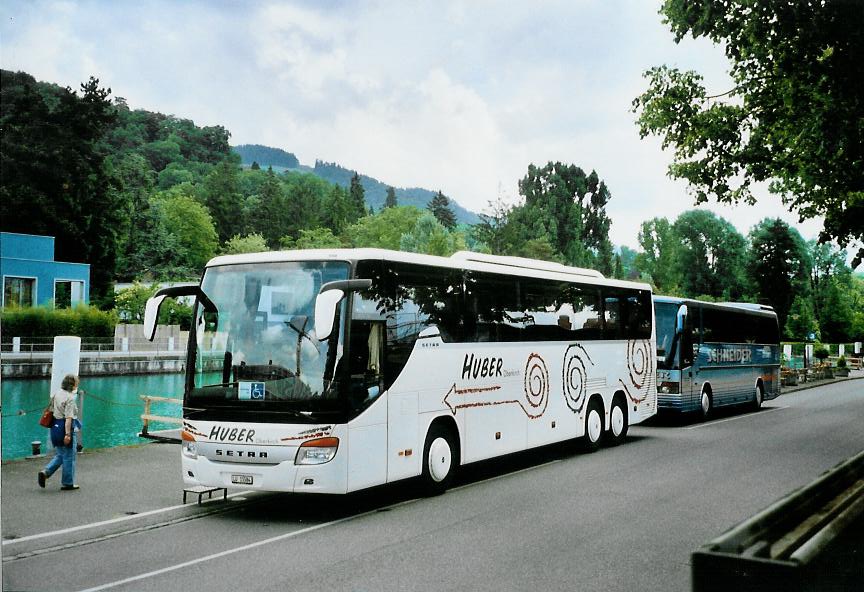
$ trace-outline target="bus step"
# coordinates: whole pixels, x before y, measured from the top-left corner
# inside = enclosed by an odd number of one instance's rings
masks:
[[[196,486],[183,489],[183,503],[186,503],[188,494],[197,495],[199,506],[202,502],[204,493],[208,495],[208,499],[212,499],[212,493],[221,491],[223,494],[223,501],[227,501],[227,489],[218,487]]]

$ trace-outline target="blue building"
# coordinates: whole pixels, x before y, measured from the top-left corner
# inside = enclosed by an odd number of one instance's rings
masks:
[[[34,306],[43,305],[53,302],[56,308],[72,307],[79,303],[89,303],[90,275],[90,266],[86,264],[61,262],[54,261],[55,237],[12,233],[0,232],[0,277],[3,285],[2,306]]]

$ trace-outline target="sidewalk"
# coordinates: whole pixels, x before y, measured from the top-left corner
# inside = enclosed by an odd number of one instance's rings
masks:
[[[832,384],[850,380],[864,379],[864,370],[851,370],[849,376],[844,378],[838,378],[818,380],[799,384],[794,386],[787,386],[781,387],[781,395]]]
[[[60,491],[60,470],[50,478],[45,489],[38,488],[37,475],[53,453],[37,459],[30,458],[4,462],[2,466],[2,552],[4,557],[37,552],[43,549],[70,544],[171,520],[181,520],[199,514],[222,510],[241,502],[241,496],[223,503],[221,493],[199,506],[196,496],[191,496],[183,506],[183,484],[180,470],[180,450],[178,444],[154,443],[85,451],[77,457],[76,482],[82,487],[76,491]],[[71,528],[69,532],[56,532]],[[37,536],[52,532],[50,536]]]

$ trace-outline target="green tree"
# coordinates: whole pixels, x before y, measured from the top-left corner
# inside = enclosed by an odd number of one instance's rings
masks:
[[[422,213],[419,209],[412,206],[399,206],[392,208],[385,208],[376,215],[363,217],[346,229],[345,237],[353,247],[366,247],[399,250],[402,235],[412,231]]]
[[[281,237],[291,231],[294,226],[293,213],[289,207],[287,197],[283,186],[271,169],[266,174],[266,178],[260,189],[251,212],[251,218],[248,222],[247,227],[263,236],[269,247],[273,249],[278,248]]]
[[[383,208],[389,208],[396,207],[398,204],[397,198],[394,187],[388,185],[387,189],[386,196]]]
[[[342,241],[339,237],[335,236],[329,228],[316,228],[312,229],[304,229],[299,231],[299,236],[296,240],[288,236],[282,238],[281,243],[281,247],[286,250],[301,249],[316,249],[339,248],[343,246]]]
[[[752,287],[761,302],[765,302],[773,306],[777,314],[780,328],[785,327],[788,314],[795,296],[808,288],[809,266],[809,258],[805,242],[797,231],[778,218],[774,219],[765,218],[752,229],[749,236],[750,247],[747,263],[747,273]]]
[[[449,199],[439,190],[427,205],[427,208],[444,227],[449,230],[456,226],[456,218],[454,213],[450,206]]]
[[[846,342],[850,340],[850,331],[854,318],[852,307],[853,287],[851,270],[846,264],[846,253],[842,250],[837,250],[829,244],[817,244],[813,241],[809,243],[812,262],[810,279],[814,312],[821,332],[821,339],[826,343]]]
[[[200,193],[202,201],[207,207],[215,225],[220,243],[226,241],[238,231],[243,219],[243,203],[240,191],[238,178],[239,168],[233,160],[227,159],[217,165],[211,173],[206,176]]]
[[[578,166],[550,162],[542,169],[530,164],[527,175],[519,182],[519,191],[525,198],[525,204],[513,209],[510,213],[508,222],[521,225],[524,239],[547,237],[550,243],[568,264],[595,268],[608,276],[613,272],[612,247],[608,235],[611,222],[604,209],[611,197],[606,185],[593,170],[588,176]]]
[[[681,283],[680,272],[677,261],[682,243],[673,230],[672,224],[665,218],[655,218],[642,223],[638,236],[641,252],[637,255],[635,264],[637,269],[648,276],[649,280],[659,292],[671,295],[678,295]]]
[[[266,239],[260,234],[253,234],[244,236],[236,235],[230,238],[225,244],[223,248],[223,254],[237,254],[265,252],[269,250]]]
[[[341,234],[349,224],[358,220],[355,216],[356,213],[349,198],[348,192],[344,188],[333,184],[325,201],[322,223],[326,226],[336,235]]]
[[[748,2],[666,0],[660,11],[678,43],[684,36],[705,37],[724,46],[734,87],[710,97],[699,73],[660,66],[646,72],[649,89],[633,101],[641,136],[660,134],[663,146],[674,148],[674,162],[669,168],[670,176],[687,180],[700,204],[712,197],[721,202],[756,201],[750,189],[754,182],[770,181],[770,189],[803,218],[825,216],[820,241],[835,240],[843,247],[853,240],[864,241],[864,119],[864,93],[860,92],[864,73],[864,11],[857,1],[779,0],[755,0]],[[852,266],[861,264],[864,250],[860,248]]]
[[[122,205],[121,212],[121,226],[118,230],[118,263],[116,277],[120,279],[132,279],[141,275],[148,267],[146,243],[150,241],[153,230],[153,217],[150,211],[149,199],[154,183],[152,170],[144,157],[136,152],[127,152],[114,167],[115,189],[119,194],[119,201]]]
[[[412,230],[402,235],[400,239],[399,249],[404,251],[442,256],[448,256],[455,252],[466,248],[464,240],[458,232],[451,232],[430,212],[423,212],[417,220]]]
[[[196,201],[191,195],[183,193],[179,188],[165,192],[160,192],[151,199],[151,206],[158,211],[158,223],[165,234],[175,237],[177,242],[177,249],[172,258],[177,267],[186,271],[185,275],[197,276],[206,264],[215,254],[218,247],[218,239],[212,218],[206,208]]]
[[[784,334],[786,338],[796,341],[807,341],[812,333],[818,340],[819,336],[819,327],[813,311],[812,302],[807,298],[800,296],[795,296],[789,311],[785,325]]]
[[[677,259],[678,270],[682,281],[682,288],[686,296],[694,297],[706,295],[725,300],[740,300],[745,296],[744,271],[746,252],[746,242],[743,236],[727,221],[708,211],[700,210],[691,210],[680,215],[673,226],[673,230],[680,240],[681,244]]]
[[[367,215],[365,196],[365,190],[361,182],[359,174],[355,171],[350,181],[349,192],[350,200],[354,208],[356,219],[362,218]]]

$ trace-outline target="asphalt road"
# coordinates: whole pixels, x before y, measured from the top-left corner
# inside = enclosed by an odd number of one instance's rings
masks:
[[[176,522],[169,521],[83,544],[72,544],[28,557],[7,558],[3,564],[3,590],[173,590],[218,592],[222,590],[355,591],[404,590],[682,591],[690,589],[690,553],[700,545],[864,448],[864,381],[856,380],[794,393],[767,403],[760,412],[735,411],[703,424],[663,421],[632,428],[627,444],[592,454],[578,452],[572,444],[549,447],[464,468],[454,488],[437,498],[420,498],[405,484],[380,488],[345,497],[308,497],[260,494],[229,511]]]

